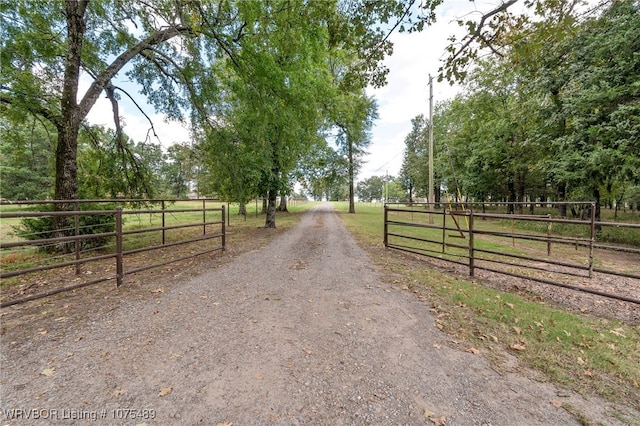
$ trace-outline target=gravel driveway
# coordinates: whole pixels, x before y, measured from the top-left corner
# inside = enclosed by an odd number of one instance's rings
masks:
[[[608,404],[597,398],[587,400],[571,392],[530,379],[507,354],[508,364],[495,369],[480,355],[466,352],[463,344],[451,344],[452,338],[438,330],[428,304],[409,292],[383,281],[365,252],[358,247],[328,203],[305,213],[299,226],[277,237],[269,246],[238,256],[235,260],[199,276],[162,288],[145,300],[121,300],[115,310],[75,321],[51,321],[43,331],[35,331],[29,339],[21,339],[19,330],[10,330],[2,337],[1,424],[114,424],[299,425],[373,424],[520,425],[562,425],[581,424],[557,403],[569,403],[593,421],[616,425]],[[7,417],[20,415],[21,421]]]

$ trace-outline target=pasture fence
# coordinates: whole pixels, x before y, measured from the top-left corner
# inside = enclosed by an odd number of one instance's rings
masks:
[[[441,203],[385,204],[383,237],[385,247],[446,261],[466,267],[470,276],[475,276],[475,270],[483,270],[602,296],[632,303],[640,304],[640,247],[635,245],[602,241],[604,235],[619,233],[640,238],[640,223],[596,221],[595,204],[591,202],[543,202],[535,203],[540,214],[524,214],[526,206],[534,210],[530,203]],[[558,211],[567,212],[567,207],[579,217],[574,219],[559,216]],[[596,272],[599,280],[609,281],[605,286],[590,286]]]
[[[152,199],[125,199],[109,200],[100,199],[96,200],[68,200],[1,202],[0,220],[6,229],[6,222],[13,221],[14,232],[3,232],[3,238],[0,242],[0,277],[3,293],[18,284],[23,292],[39,284],[26,282],[21,276],[34,275],[56,269],[73,269],[73,273],[61,274],[74,284],[53,287],[20,297],[2,297],[0,307],[5,307],[107,281],[115,281],[117,287],[121,286],[128,275],[217,251],[224,251],[226,242],[225,205],[211,207],[212,202],[219,204],[218,200],[210,199],[186,200]],[[188,249],[186,255],[157,256],[161,261],[145,259],[128,265],[124,259],[133,259],[135,254],[163,250],[199,242],[199,247]],[[82,279],[84,266],[101,264],[96,278],[92,269],[85,271],[87,279]],[[56,209],[48,211],[55,204],[67,207],[67,210]],[[46,278],[38,276],[35,281],[45,282]],[[142,216],[148,217],[148,223],[143,225]],[[206,246],[209,240],[214,240],[216,244]],[[81,209],[87,205],[92,209]],[[24,223],[32,224],[25,228]],[[108,208],[98,209],[102,205]]]

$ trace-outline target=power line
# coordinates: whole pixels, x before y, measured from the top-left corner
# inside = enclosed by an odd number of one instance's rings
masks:
[[[383,168],[396,158],[401,154],[404,153],[404,149],[398,153],[377,169],[373,171],[375,172],[373,173],[377,172]]]

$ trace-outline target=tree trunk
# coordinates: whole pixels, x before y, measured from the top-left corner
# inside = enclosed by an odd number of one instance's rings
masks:
[[[77,100],[80,71],[82,60],[81,56],[86,26],[84,15],[87,5],[87,1],[66,1],[65,6],[65,12],[67,24],[67,42],[63,85],[61,97],[61,115],[60,122],[57,127],[58,137],[56,152],[56,173],[54,198],[60,200],[72,200],[77,198],[77,143],[80,124],[84,116],[81,116]],[[56,204],[56,210],[67,210],[68,205]]]
[[[266,218],[265,224],[265,228],[276,228],[276,203],[277,195],[275,190],[271,189],[268,192],[268,202]]]
[[[77,143],[79,131],[79,127],[69,123],[59,130],[56,154],[55,200],[73,200],[77,198]],[[60,207],[59,210],[67,210],[66,204],[55,204]]]
[[[518,185],[518,197],[517,201],[521,202],[523,204],[520,204],[518,210],[520,214],[524,214],[524,211],[525,205],[524,205],[526,193],[525,195],[526,188],[525,185],[525,173],[521,173],[519,174]]]
[[[280,203],[277,209],[277,211],[282,212],[288,212],[287,205],[287,198],[284,194],[280,196]]]
[[[515,205],[511,203],[515,202],[516,196],[516,188],[513,175],[509,175],[507,179],[507,186],[508,194],[507,203],[508,201],[507,208],[507,214],[515,214]]]
[[[355,214],[355,209],[354,186],[354,171],[353,148],[353,143],[350,139],[348,142],[349,153],[348,151],[349,161],[349,171],[348,169],[349,177],[349,213]]]
[[[530,214],[532,215],[534,214],[535,204],[535,200],[533,199],[528,200],[530,201],[529,207],[530,209]]]
[[[267,212],[267,197],[263,196],[262,201],[262,207],[261,212],[262,214],[266,214]]]
[[[566,201],[566,183],[561,181],[558,185],[557,189],[558,201],[562,203]],[[567,205],[565,204],[558,204],[558,209],[560,218],[566,218],[567,216]]]
[[[84,15],[87,5],[86,1],[69,1],[64,4],[67,24],[67,43],[63,85],[61,97],[61,115],[57,127],[58,137],[56,151],[56,170],[54,196],[55,200],[72,200],[77,199],[77,147],[80,124],[84,117],[80,113],[77,99],[81,62],[81,56],[86,26]],[[71,235],[70,217],[57,216],[54,221],[54,237],[60,237]],[[56,203],[54,207],[56,211],[63,211],[73,209],[74,203]],[[66,252],[72,251],[74,246],[73,242],[60,243],[59,249]]]
[[[601,219],[601,195],[599,189],[595,188],[593,194],[594,192],[595,204],[595,221],[600,223]],[[601,224],[600,226],[599,224],[595,226],[595,230],[597,231],[601,231]]]
[[[243,215],[246,219],[247,212],[247,208],[245,203],[244,202],[240,202],[239,205],[239,211],[238,215]]]

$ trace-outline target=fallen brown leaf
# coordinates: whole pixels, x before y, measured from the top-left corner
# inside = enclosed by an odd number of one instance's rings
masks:
[[[424,413],[424,417],[426,418],[430,418],[435,416],[436,415],[429,410],[425,408]]]
[[[522,351],[526,350],[526,348],[524,344],[513,344],[509,346],[509,348],[518,351]]]
[[[561,408],[563,404],[562,403],[561,401],[557,400],[552,400],[550,401],[553,406],[557,408]]]
[[[159,393],[158,396],[162,397],[168,395],[172,393],[173,389],[172,387],[164,387],[162,388],[161,388]]]
[[[466,352],[474,354],[480,354],[480,351],[478,349],[471,347],[467,349]]]
[[[442,416],[438,417],[431,417],[428,419],[436,425],[434,426],[442,426],[446,424],[446,417]]]
[[[52,376],[53,375],[55,371],[55,367],[49,367],[51,368],[47,368],[41,371],[40,374],[45,376],[48,377]]]

